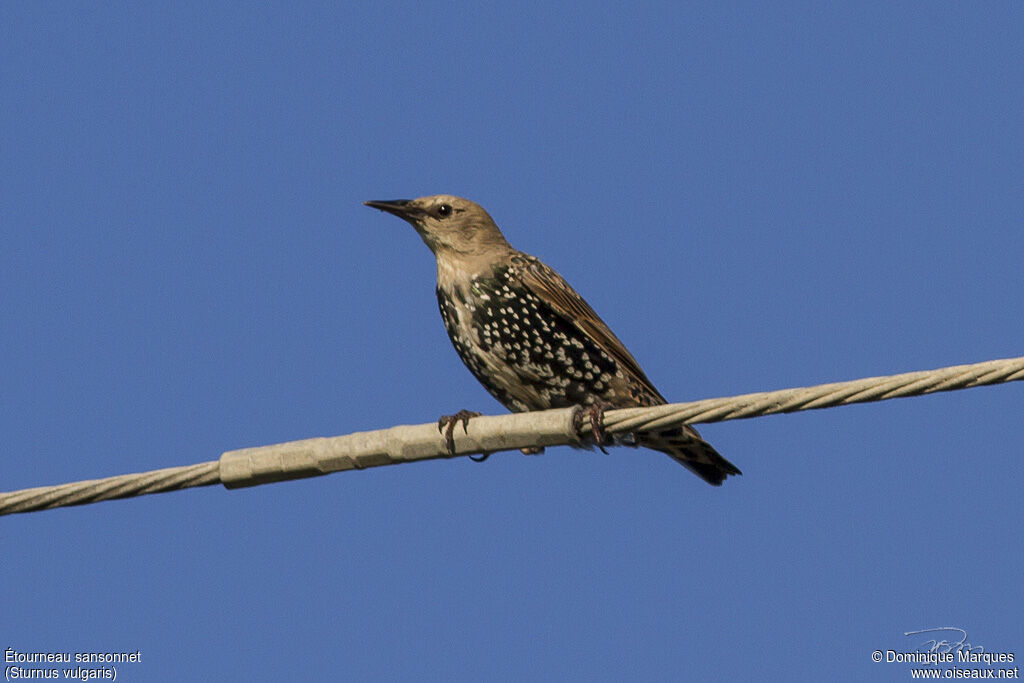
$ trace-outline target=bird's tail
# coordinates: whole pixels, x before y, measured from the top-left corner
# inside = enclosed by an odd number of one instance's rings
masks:
[[[650,432],[635,433],[636,445],[659,451],[665,453],[710,484],[717,486],[721,485],[727,476],[743,474],[738,468],[723,457],[708,443],[704,441],[696,430],[687,424],[680,427]]]

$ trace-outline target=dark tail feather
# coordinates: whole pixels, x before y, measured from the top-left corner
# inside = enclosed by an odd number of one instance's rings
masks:
[[[702,439],[697,431],[688,425],[655,432],[643,432],[635,434],[637,445],[663,452],[689,469],[709,484],[717,486],[721,485],[727,476],[743,474],[738,468],[723,457],[708,443]]]

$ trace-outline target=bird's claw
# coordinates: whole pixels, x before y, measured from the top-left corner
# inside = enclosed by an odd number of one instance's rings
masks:
[[[468,423],[470,418],[481,416],[483,413],[467,410],[461,410],[453,415],[442,416],[438,422],[438,431],[444,435],[446,447],[448,452],[451,456],[455,456],[455,449],[453,431],[456,424],[461,421],[464,429],[464,433],[468,434]],[[485,454],[481,459],[470,458],[477,462],[481,462],[487,458],[489,454]]]
[[[575,431],[579,433],[583,427],[585,421],[589,421],[592,435],[597,446],[606,455],[608,451],[604,448],[604,444],[610,442],[603,425],[604,415],[605,409],[611,405],[596,400],[593,404],[578,409],[573,416],[573,426]]]

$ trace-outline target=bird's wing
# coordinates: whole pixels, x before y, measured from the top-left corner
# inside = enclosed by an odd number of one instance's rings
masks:
[[[646,389],[651,395],[660,399],[662,403],[666,402],[664,398],[653,385],[629,351],[591,307],[559,274],[536,258],[523,254],[523,258],[525,262],[521,272],[523,284],[541,300],[547,303],[559,314],[597,344],[617,362],[625,375],[630,377]]]

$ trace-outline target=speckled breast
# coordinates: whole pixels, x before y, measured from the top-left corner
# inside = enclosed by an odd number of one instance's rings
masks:
[[[450,338],[463,362],[492,395],[510,410],[523,411],[592,403],[596,399],[615,405],[623,403],[636,405],[634,399],[617,395],[616,386],[622,383],[622,376],[615,361],[571,322],[547,305],[520,282],[515,267],[503,265],[488,275],[474,278],[465,284],[437,290],[440,311]]]

